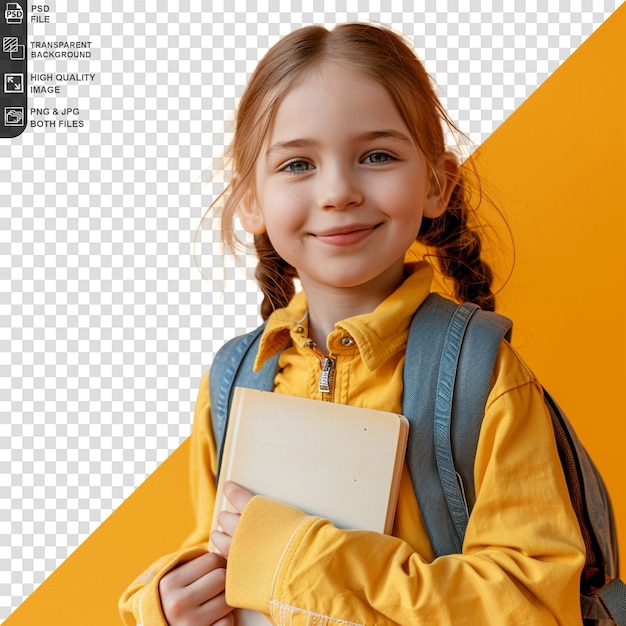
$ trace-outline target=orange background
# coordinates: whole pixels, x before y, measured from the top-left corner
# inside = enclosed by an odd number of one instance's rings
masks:
[[[613,500],[621,543],[622,563],[626,563],[626,491],[623,484],[626,431],[626,285],[626,206],[623,189],[626,137],[626,6],[620,8],[504,123],[472,157],[488,183],[488,190],[505,214],[514,235],[517,259],[514,274],[499,297],[500,310],[515,319],[514,344],[565,410],[605,478]],[[184,444],[4,622],[9,626],[49,626],[110,625],[119,623],[116,600],[126,586],[155,558],[176,548],[193,526],[187,482],[188,441]],[[493,224],[503,223],[492,216]]]

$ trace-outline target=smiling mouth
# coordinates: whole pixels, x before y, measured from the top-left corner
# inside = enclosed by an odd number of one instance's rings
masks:
[[[314,235],[317,240],[330,245],[339,246],[348,246],[356,244],[365,239],[378,228],[379,224],[373,225],[357,225],[323,233]]]

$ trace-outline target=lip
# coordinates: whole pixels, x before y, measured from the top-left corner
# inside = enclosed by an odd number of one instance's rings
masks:
[[[317,240],[330,245],[339,246],[348,246],[353,245],[367,238],[380,224],[356,224],[321,232],[314,235]]]

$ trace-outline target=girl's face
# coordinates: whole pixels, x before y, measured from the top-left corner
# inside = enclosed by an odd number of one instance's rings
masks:
[[[256,166],[255,194],[240,206],[240,217],[246,230],[255,234],[266,231],[277,252],[297,270],[304,289],[321,288],[365,288],[387,296],[402,282],[405,252],[416,238],[423,215],[436,218],[446,207],[438,185],[387,91],[374,80],[327,63],[312,73],[288,92],[278,107]]]

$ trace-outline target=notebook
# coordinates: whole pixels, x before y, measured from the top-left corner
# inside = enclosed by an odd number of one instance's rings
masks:
[[[343,529],[361,529],[390,533],[392,529],[408,434],[407,418],[394,413],[237,387],[234,391],[219,477],[212,530],[218,527],[216,514],[231,505],[224,504],[223,485],[226,480],[234,481],[253,493],[273,498],[292,505],[311,515],[322,516]],[[235,610],[236,626],[266,626],[269,622],[261,613],[245,610]]]

